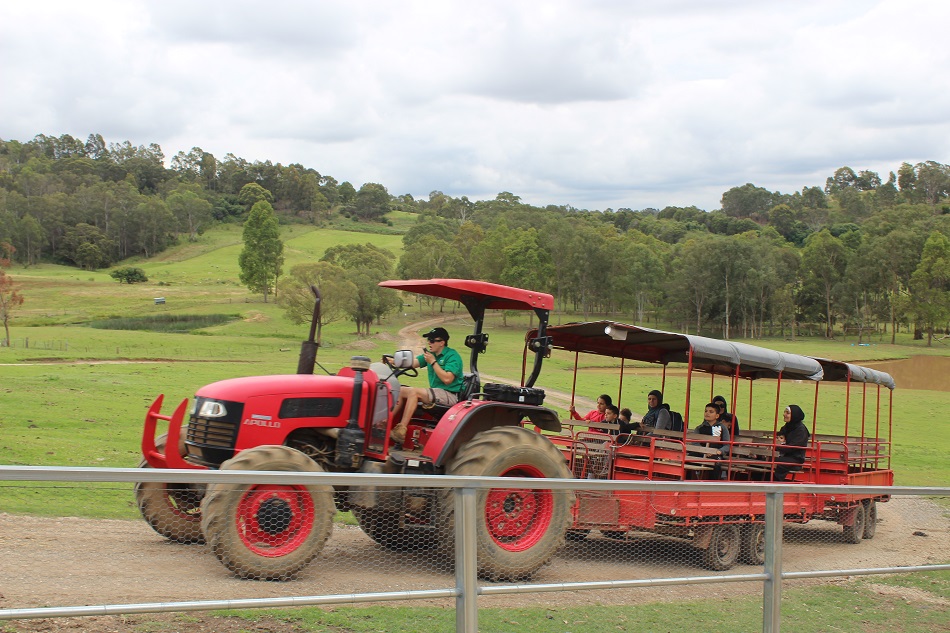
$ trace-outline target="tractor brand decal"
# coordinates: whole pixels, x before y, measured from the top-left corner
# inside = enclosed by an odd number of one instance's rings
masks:
[[[250,418],[244,420],[243,423],[245,425],[272,428],[280,428],[281,424],[279,421],[274,421],[271,416],[256,414],[252,414]]]

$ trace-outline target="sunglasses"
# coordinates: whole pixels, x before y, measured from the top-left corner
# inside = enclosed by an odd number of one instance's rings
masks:
[[[436,339],[429,339],[427,340],[431,343],[442,343],[446,342],[442,339],[434,338]]]

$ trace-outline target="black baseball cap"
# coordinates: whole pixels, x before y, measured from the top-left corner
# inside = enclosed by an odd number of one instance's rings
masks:
[[[449,338],[449,334],[445,328],[439,327],[434,327],[422,336],[431,342],[431,341],[435,339],[440,339],[448,343]]]

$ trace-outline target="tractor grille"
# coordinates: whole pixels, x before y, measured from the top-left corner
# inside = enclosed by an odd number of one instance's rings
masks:
[[[210,419],[202,418],[192,415],[187,426],[186,441],[188,456],[205,465],[216,466],[233,457],[241,418],[243,411],[243,404],[238,402],[222,401],[226,408],[228,414],[222,417]],[[200,411],[204,399],[198,397],[195,411]]]

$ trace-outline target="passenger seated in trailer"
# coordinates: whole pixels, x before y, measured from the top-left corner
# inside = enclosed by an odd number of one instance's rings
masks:
[[[642,427],[640,422],[632,421],[632,411],[628,408],[620,409],[618,420],[620,427],[619,434],[635,434],[640,432]]]
[[[704,444],[708,448],[715,448],[718,452],[711,456],[716,460],[727,458],[730,452],[730,431],[720,418],[719,408],[715,403],[711,402],[705,405],[703,422],[694,430],[698,433],[711,436],[715,440]],[[713,465],[713,479],[727,479],[727,473],[723,471],[721,466],[718,462]]]
[[[663,401],[663,394],[658,390],[653,390],[649,392],[647,400],[648,410],[641,420],[641,425],[644,432],[648,432],[657,425],[657,416]]]
[[[776,436],[776,442],[782,446],[777,449],[776,463],[774,471],[773,481],[785,481],[787,474],[793,470],[800,470],[802,465],[805,461],[805,448],[809,443],[810,433],[804,423],[804,411],[797,405],[791,404],[784,410],[784,419],[785,423],[778,432]]]
[[[582,417],[578,414],[573,404],[569,408],[571,419],[578,420],[582,420],[590,422],[604,422],[606,406],[612,405],[612,398],[606,394],[602,394],[598,397],[596,409],[592,410]]]
[[[619,411],[618,407],[612,404],[606,406],[604,413],[604,423],[618,425],[618,428],[614,429],[606,429],[605,432],[613,435],[617,435],[621,432],[620,430]]]
[[[716,395],[712,401],[716,405],[719,410],[720,419],[730,432],[731,441],[735,441],[739,433],[739,423],[736,415],[728,411],[727,403],[724,397],[720,395]]]
[[[730,452],[730,445],[731,437],[729,429],[722,421],[720,417],[719,409],[716,404],[711,402],[706,405],[704,411],[703,421],[694,431],[698,433],[711,436],[714,440],[706,443],[706,447],[719,449],[715,457],[727,457]]]

